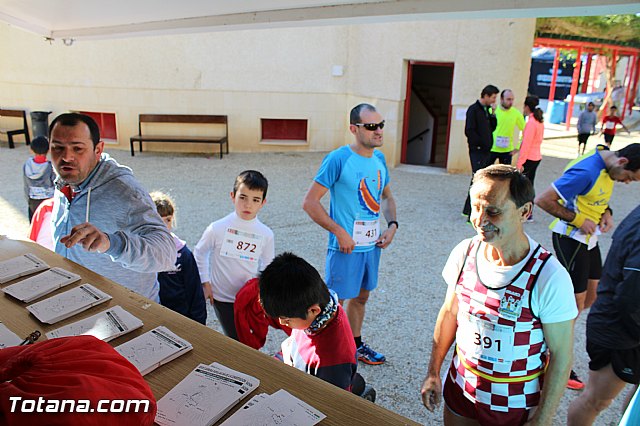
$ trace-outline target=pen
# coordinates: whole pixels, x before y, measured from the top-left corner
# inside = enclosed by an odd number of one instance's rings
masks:
[[[41,335],[40,331],[36,330],[27,336],[19,345],[20,346],[34,343]]]

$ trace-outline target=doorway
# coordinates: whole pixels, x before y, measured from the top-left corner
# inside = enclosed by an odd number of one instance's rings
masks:
[[[441,167],[446,167],[447,160],[450,123],[452,87],[454,63],[440,63],[409,61],[404,117],[404,121],[401,162],[406,164]]]

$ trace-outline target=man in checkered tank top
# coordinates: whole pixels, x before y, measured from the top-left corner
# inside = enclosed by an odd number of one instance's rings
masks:
[[[494,426],[531,424],[551,425],[569,375],[572,360],[574,320],[578,313],[570,277],[559,261],[524,232],[523,225],[532,209],[534,194],[530,181],[510,165],[492,165],[476,173],[471,190],[471,222],[477,232],[476,237],[460,242],[450,255],[442,274],[448,286],[447,293],[436,323],[428,371],[421,391],[424,405],[432,412],[444,397],[444,424],[458,425],[477,424]],[[453,361],[442,380],[440,374],[444,358],[455,341]]]

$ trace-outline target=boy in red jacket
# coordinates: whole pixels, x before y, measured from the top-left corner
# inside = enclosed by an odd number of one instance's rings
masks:
[[[282,344],[283,361],[289,365],[370,400],[375,400],[375,391],[370,387],[364,388],[364,380],[356,373],[357,367],[356,348],[348,318],[344,310],[339,304],[337,295],[328,289],[316,269],[303,259],[291,253],[286,252],[277,256],[262,272],[259,279],[260,299],[266,314],[279,320],[280,324],[288,326],[292,329],[291,336]]]

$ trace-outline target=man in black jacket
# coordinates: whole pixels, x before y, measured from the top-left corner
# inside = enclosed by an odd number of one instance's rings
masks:
[[[589,367],[589,380],[581,395],[571,403],[568,413],[568,425],[591,425],[599,413],[606,408],[628,383],[636,385],[636,390],[640,379],[640,205],[623,220],[614,234],[612,244],[607,257],[597,292],[598,296],[590,311],[587,320],[587,351],[590,358]]]
[[[488,85],[482,90],[480,99],[478,100],[468,108],[466,113],[465,134],[468,140],[470,162],[473,173],[489,165],[493,143],[493,132],[497,126],[497,122],[495,114],[495,106],[496,98],[499,90],[496,86]],[[462,215],[467,217],[467,222],[471,212],[470,201],[469,195],[467,195]]]

